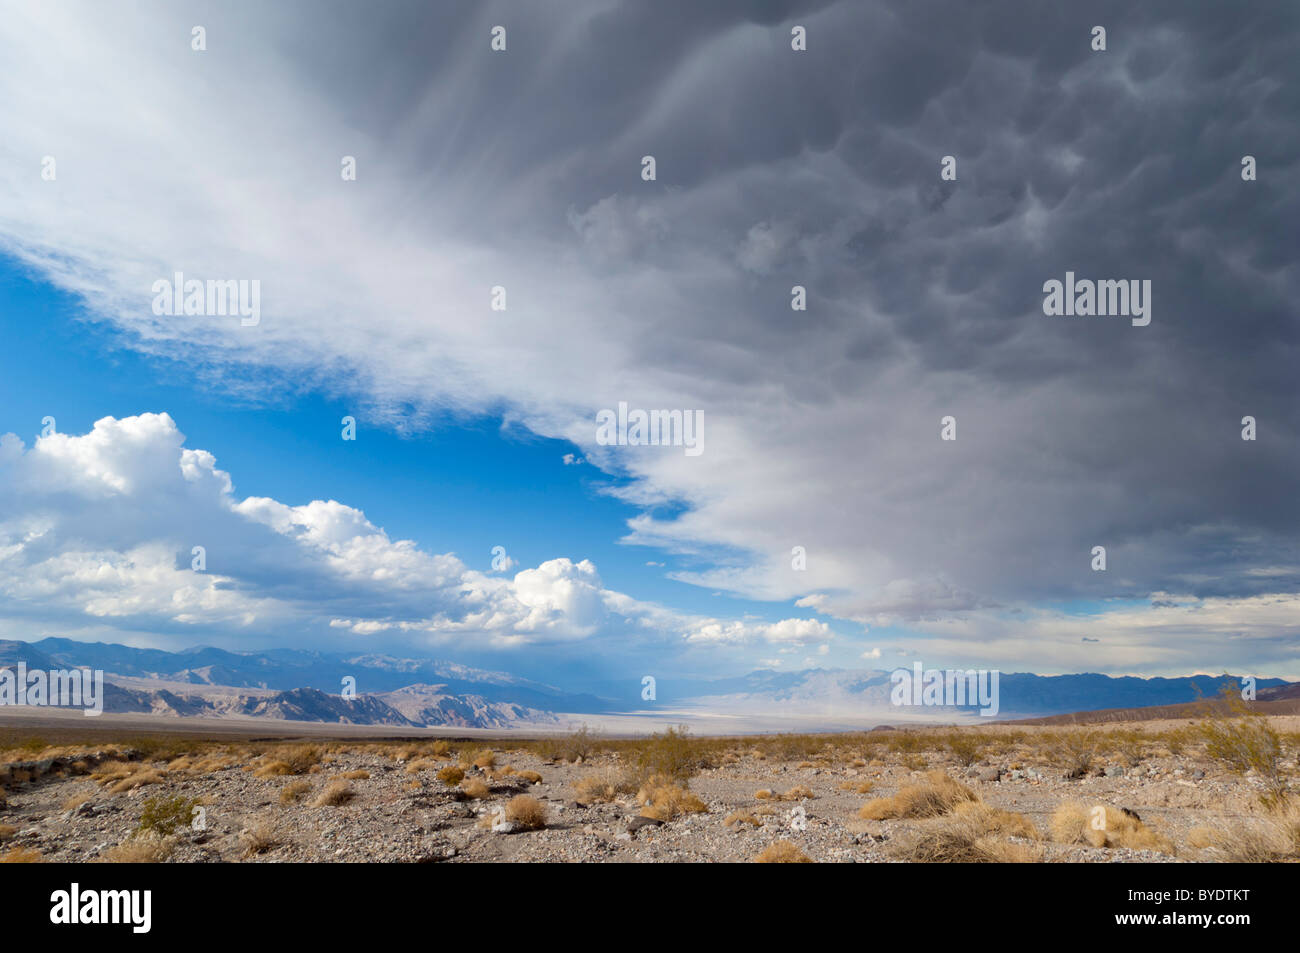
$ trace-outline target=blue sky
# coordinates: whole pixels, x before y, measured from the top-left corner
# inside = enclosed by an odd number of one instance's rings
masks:
[[[424,430],[400,433],[386,420],[370,421],[354,402],[321,393],[289,377],[253,398],[226,386],[198,387],[180,363],[137,353],[101,325],[75,296],[59,290],[10,257],[0,257],[0,330],[10,346],[0,352],[0,374],[5,383],[0,432],[14,432],[30,445],[41,432],[43,417],[54,416],[59,433],[82,434],[104,415],[123,418],[146,412],[169,412],[186,436],[186,445],[214,453],[219,466],[234,475],[239,496],[267,496],[292,505],[331,499],[355,505],[393,537],[415,540],[425,551],[456,554],[468,564],[487,572],[498,544],[520,565],[531,566],[562,555],[595,562],[607,586],[692,613],[778,620],[789,615],[790,606],[760,602],[674,580],[671,571],[699,566],[699,557],[621,543],[629,519],[641,511],[604,491],[627,482],[582,462],[582,449],[566,441],[544,438],[490,416],[446,415]],[[598,659],[528,657],[508,659],[470,644],[442,653],[470,663],[528,669],[527,674],[573,684],[579,672],[597,680],[611,673]],[[379,637],[352,644],[358,650],[412,651],[409,643]],[[262,647],[245,641],[229,642],[216,627],[197,640],[239,648]],[[350,414],[358,418],[359,440],[341,440],[341,419]],[[735,660],[742,669],[763,664],[751,654]],[[30,636],[60,634],[56,623]],[[657,509],[671,513],[681,507],[666,503]]]

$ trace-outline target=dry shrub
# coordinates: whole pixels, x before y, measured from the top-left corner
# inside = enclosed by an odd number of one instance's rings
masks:
[[[240,832],[238,840],[242,850],[241,856],[248,857],[259,855],[268,851],[277,846],[279,842],[274,825],[268,821],[263,820],[250,823]]]
[[[1100,736],[1094,731],[1068,731],[1048,737],[1048,756],[1056,763],[1064,767],[1068,778],[1080,778],[1086,775],[1096,759],[1100,743]]]
[[[638,794],[637,799],[643,806],[639,813],[643,816],[667,822],[682,814],[707,812],[707,806],[695,795],[680,785],[665,783],[665,779],[654,777]]]
[[[890,852],[896,859],[912,862],[933,863],[1028,863],[1042,861],[1042,852],[1039,845],[1019,843],[1007,839],[1012,837],[1035,841],[1041,837],[1031,821],[1022,815],[997,809],[979,802],[966,801],[956,804],[950,813],[922,821],[915,830],[891,845]]]
[[[981,759],[984,751],[984,745],[982,737],[972,732],[955,732],[945,739],[946,746],[958,764],[964,767],[968,767]]]
[[[18,827],[6,824],[0,824],[0,842],[3,842],[13,837],[18,831]]]
[[[726,827],[734,827],[741,824],[748,824],[753,827],[757,828],[762,826],[763,822],[752,812],[744,810],[737,810],[729,814],[725,817],[723,822]]]
[[[576,802],[586,804],[614,801],[617,793],[615,785],[610,777],[604,773],[595,773],[584,776],[573,783],[572,788]]]
[[[766,847],[754,860],[755,863],[810,863],[814,862],[802,850],[789,840],[781,839]]]
[[[363,769],[356,769],[358,770],[348,771],[341,775],[342,779],[353,780],[363,780],[370,779],[371,776],[369,772]]]
[[[1283,740],[1264,714],[1253,709],[1228,684],[1223,688],[1224,710],[1220,713],[1212,713],[1196,729],[1206,746],[1206,753],[1234,772],[1243,775],[1252,771],[1263,781],[1266,791],[1263,797],[1265,803],[1286,800],[1288,783],[1283,766],[1284,761]]]
[[[875,799],[864,804],[858,813],[861,819],[878,820],[897,818],[924,818],[940,816],[950,813],[958,804],[965,802],[976,802],[980,799],[970,788],[951,778],[945,772],[936,770],[929,773],[923,784],[905,786],[892,797]]]
[[[0,863],[42,863],[41,854],[39,850],[17,846],[5,853],[0,855]]]
[[[312,786],[311,783],[305,780],[295,780],[287,784],[280,790],[279,799],[281,803],[292,803],[298,800],[310,790]]]
[[[797,785],[781,796],[781,800],[790,801],[809,799],[815,799],[815,794],[808,786]]]
[[[640,745],[636,753],[636,764],[651,776],[662,776],[678,782],[687,780],[697,772],[700,766],[700,754],[690,736],[687,726],[668,727],[665,732],[652,735]]]
[[[505,807],[505,818],[519,828],[525,830],[537,830],[545,827],[547,822],[547,812],[545,806],[535,797],[521,794],[511,798]]]
[[[439,770],[436,776],[439,780],[448,785],[457,785],[465,778],[465,771],[460,767],[453,765],[448,765]]]
[[[1172,845],[1166,838],[1153,832],[1134,815],[1107,805],[1098,805],[1092,809],[1078,802],[1070,802],[1060,806],[1054,814],[1051,823],[1053,841],[1064,844],[1086,844],[1100,848],[1126,848],[1173,853]]]
[[[328,785],[311,803],[311,807],[338,806],[349,802],[357,795],[346,781],[336,780]]]
[[[139,827],[140,831],[154,830],[163,835],[170,835],[179,827],[189,827],[193,821],[195,808],[199,805],[199,800],[180,797],[160,797],[148,798],[144,803]]]
[[[775,798],[774,792],[768,789],[760,789],[754,793],[753,797],[757,800],[767,800]]]
[[[288,762],[281,760],[273,760],[254,767],[252,772],[254,777],[263,778],[285,776],[290,776],[295,773],[292,767]]]
[[[463,781],[460,785],[460,790],[468,797],[474,799],[480,799],[487,798],[490,794],[490,788],[482,779],[476,778],[470,778]]]
[[[767,804],[761,804],[752,809],[753,814],[760,817],[764,817],[775,816],[778,812],[776,808]]]
[[[533,784],[540,784],[543,780],[543,776],[538,772],[530,770],[517,771],[517,776]]]
[[[112,863],[161,863],[169,857],[175,848],[176,840],[173,836],[165,835],[157,830],[143,830],[105,852],[101,857],[102,861]]]
[[[471,762],[473,766],[477,767],[481,769],[486,769],[494,767],[496,763],[496,755],[491,749],[482,749],[475,753]]]

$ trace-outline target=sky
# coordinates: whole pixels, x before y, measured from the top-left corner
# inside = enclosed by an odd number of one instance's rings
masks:
[[[0,4],[0,502],[0,638],[64,637],[158,647],[293,648],[428,655],[503,669],[575,688],[610,677],[732,675],[758,668],[927,666],[1152,675],[1231,671],[1300,678],[1300,574],[1297,415],[1298,9],[1272,3],[812,2],[300,3]],[[1150,282],[1148,325],[1122,317],[1045,314],[1045,282],[1078,279]],[[258,282],[259,315],[158,313],[156,284],[186,278]],[[703,423],[697,447],[609,444],[597,421],[620,407],[677,410]]]

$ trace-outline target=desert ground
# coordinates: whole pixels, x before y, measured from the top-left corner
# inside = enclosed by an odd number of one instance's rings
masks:
[[[1300,858],[1299,717],[1241,716],[1097,725],[906,728],[853,733],[710,738],[668,729],[646,739],[617,739],[584,730],[552,738],[418,738],[196,736],[156,731],[136,737],[45,738],[20,725],[0,728],[0,861],[19,862],[910,862],[1160,862],[1293,861]]]

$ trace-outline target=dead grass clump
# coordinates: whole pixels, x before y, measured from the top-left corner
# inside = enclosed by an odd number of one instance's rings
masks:
[[[320,764],[322,757],[322,750],[316,745],[296,745],[281,749],[278,753],[279,760],[289,764],[294,774],[308,773],[312,767]]]
[[[957,804],[949,813],[922,821],[916,829],[891,845],[889,853],[897,859],[910,862],[933,863],[1029,863],[1042,861],[1042,849],[1035,843],[1024,843],[1008,839],[1034,842],[1041,836],[1030,820],[1022,815],[997,809],[979,802],[966,801]]]
[[[312,807],[339,806],[353,800],[357,794],[346,781],[336,780],[328,785],[311,803]]]
[[[250,766],[255,777],[261,778],[302,774],[319,772],[323,756],[322,748],[314,745],[291,745],[282,746],[267,754],[260,765]]]
[[[608,775],[601,773],[595,773],[584,776],[573,783],[572,788],[575,800],[583,804],[614,801],[617,793],[613,782]]]
[[[748,824],[755,828],[761,827],[763,823],[753,812],[742,810],[738,810],[732,812],[725,817],[723,822],[725,826],[729,828],[737,826],[741,824]]]
[[[140,765],[117,760],[103,761],[90,775],[91,780],[104,787],[130,776],[134,772],[139,769]]]
[[[638,793],[637,799],[643,806],[639,813],[643,816],[667,822],[682,814],[707,812],[707,806],[691,792],[680,785],[665,783],[660,778],[656,778]]]
[[[781,800],[790,801],[809,799],[815,799],[815,794],[808,786],[797,785],[781,796]]]
[[[1257,863],[1292,862],[1300,860],[1300,801],[1291,796],[1283,800],[1270,803],[1264,812],[1256,817],[1223,821],[1211,827],[1202,827],[1191,830],[1188,841],[1191,846],[1199,848],[1212,848],[1230,863]]]
[[[348,771],[341,775],[342,779],[353,780],[363,780],[370,779],[371,775],[367,770],[361,769],[356,769],[358,770]]]
[[[40,850],[18,846],[5,853],[0,855],[0,863],[38,863],[42,862]]]
[[[465,771],[458,766],[452,765],[447,765],[438,771],[436,777],[445,784],[454,786],[459,784],[465,778]]]
[[[924,784],[905,786],[892,797],[874,799],[863,805],[859,812],[860,819],[879,820],[898,818],[924,818],[940,816],[950,813],[958,804],[965,802],[976,802],[980,799],[970,788],[951,778],[945,772],[936,770],[928,774]]]
[[[543,776],[538,772],[530,770],[517,771],[517,776],[533,784],[537,784],[543,782]]]
[[[781,839],[766,847],[754,860],[755,863],[810,863],[814,862],[802,850],[789,840]]]
[[[75,810],[88,801],[92,800],[91,796],[87,794],[81,794],[68,797],[62,804],[62,811],[71,811]]]
[[[839,790],[847,791],[858,794],[865,794],[870,792],[874,786],[874,782],[869,779],[864,781],[849,781],[843,782],[837,786]]]
[[[274,825],[268,821],[254,821],[246,826],[239,834],[238,840],[242,850],[241,856],[245,858],[262,854],[279,845],[279,841]]]
[[[0,824],[0,842],[3,842],[13,837],[18,832],[18,828],[14,825]]]
[[[1098,805],[1092,808],[1077,802],[1069,802],[1060,806],[1054,814],[1051,823],[1052,839],[1061,844],[1086,844],[1100,848],[1126,848],[1173,853],[1173,846],[1167,839],[1151,830],[1133,813],[1106,805]]]
[[[490,794],[490,789],[486,782],[478,778],[470,778],[461,782],[460,789],[466,796],[472,799],[480,799],[487,798]]]
[[[505,806],[505,818],[523,830],[537,830],[545,827],[547,822],[547,812],[545,806],[535,797],[521,794],[512,798]]]
[[[481,749],[473,754],[472,759],[469,763],[481,769],[486,769],[494,767],[496,763],[496,755],[491,749]]]
[[[118,845],[105,852],[101,858],[104,862],[115,863],[160,863],[166,860],[174,850],[176,843],[175,837],[164,834],[157,830],[141,830]]]
[[[288,783],[280,790],[279,798],[280,802],[286,804],[295,802],[311,790],[312,784],[305,780],[296,780]]]
[[[760,789],[754,793],[753,797],[757,800],[769,800],[778,797],[769,789]]]
[[[150,768],[145,767],[127,776],[108,787],[108,794],[115,794],[127,792],[143,786],[162,783],[164,779],[157,771]]]

